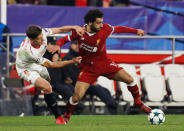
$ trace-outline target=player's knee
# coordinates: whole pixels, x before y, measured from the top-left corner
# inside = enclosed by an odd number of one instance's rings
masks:
[[[134,78],[130,76],[127,81],[127,84],[130,84],[134,82]]]
[[[45,86],[45,90],[46,94],[51,94],[52,92],[52,88],[50,84],[48,82]]]
[[[47,91],[48,91],[49,95],[50,94],[52,93],[52,89],[51,86],[50,86]]]

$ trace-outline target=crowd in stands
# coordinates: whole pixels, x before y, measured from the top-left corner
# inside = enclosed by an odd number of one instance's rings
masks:
[[[95,6],[105,7],[116,6],[129,6],[131,4],[130,0],[7,0],[8,4],[25,4],[42,5],[46,5],[63,6],[76,6],[80,7]],[[184,0],[157,0],[160,1],[168,1],[172,2],[179,1],[184,1]],[[151,1],[157,1],[155,0],[148,0]]]
[[[8,4],[25,4],[42,5],[48,5],[65,6],[77,6],[81,7],[92,6],[100,6],[104,7],[115,6],[128,6],[129,4],[129,0],[7,0]]]

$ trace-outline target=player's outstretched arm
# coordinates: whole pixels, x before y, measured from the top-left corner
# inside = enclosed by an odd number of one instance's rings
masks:
[[[69,32],[73,30],[75,30],[76,31],[78,35],[82,36],[84,33],[84,29],[82,27],[78,26],[61,26],[63,27],[55,28],[51,28],[53,34],[57,34],[62,33]]]
[[[142,36],[144,35],[144,31],[141,29],[137,29],[124,26],[114,26],[114,30],[113,33],[132,33]]]
[[[45,61],[42,65],[49,68],[58,68],[66,66],[72,64],[76,63],[80,63],[82,59],[82,57],[80,56],[78,57],[77,57],[71,60],[65,61],[52,62],[48,60]]]
[[[144,31],[141,29],[137,29],[137,35],[143,36],[144,35]]]

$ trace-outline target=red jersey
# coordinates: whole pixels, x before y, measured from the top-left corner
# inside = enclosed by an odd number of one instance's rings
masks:
[[[82,56],[82,63],[88,63],[96,61],[100,61],[106,59],[107,59],[106,50],[106,39],[113,33],[137,33],[137,30],[132,28],[121,26],[114,26],[114,27],[108,24],[103,24],[103,26],[98,32],[91,34],[93,33],[84,32],[86,33],[82,36],[79,36],[74,29],[71,34],[67,37],[63,38],[60,38],[63,40],[59,40],[58,43],[60,46],[69,41],[76,40],[78,41],[79,47],[79,55]]]
[[[108,24],[103,24],[103,27],[97,32],[92,34],[92,33],[85,32],[84,36],[79,36],[74,29],[71,34],[65,37],[61,38],[57,41],[57,44],[61,46],[68,42],[68,41],[77,40],[79,45],[79,55],[82,56],[82,60],[80,65],[78,66],[82,69],[79,75],[78,80],[84,82],[91,83],[95,82],[98,77],[98,76],[102,75],[108,77],[110,80],[119,70],[123,69],[120,67],[115,63],[111,60],[107,58],[106,47],[106,39],[113,33],[137,33],[137,30],[132,28],[121,26],[114,26],[114,27]]]

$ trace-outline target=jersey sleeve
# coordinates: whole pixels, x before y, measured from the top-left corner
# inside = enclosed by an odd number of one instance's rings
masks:
[[[68,37],[70,36],[68,35],[66,36],[61,38],[55,43],[61,47],[66,43],[70,41]]]
[[[43,31],[41,32],[47,36],[54,34],[53,33],[51,29],[49,28],[44,28],[41,30]]]
[[[69,41],[71,41],[75,40],[79,37],[76,31],[74,30],[72,30],[70,34],[68,36]]]
[[[111,35],[113,33],[114,29],[114,27],[112,25],[108,24],[104,24],[104,26],[105,30],[106,30],[104,35],[107,35],[107,37]]]
[[[124,26],[114,26],[113,34],[114,33],[133,33],[137,34],[137,29],[132,28]]]
[[[76,40],[79,36],[78,35],[76,31],[74,30],[72,30],[70,34],[66,36],[59,39],[56,44],[60,46],[62,46],[66,43],[70,41]]]

